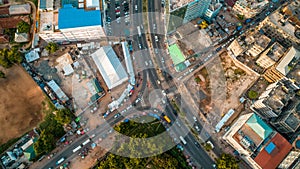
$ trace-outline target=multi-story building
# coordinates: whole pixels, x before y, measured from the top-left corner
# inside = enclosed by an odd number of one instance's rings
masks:
[[[271,41],[271,39],[257,31],[253,31],[255,32],[247,32],[246,34],[246,38],[239,37],[239,38],[235,40],[229,45],[228,49],[231,55],[232,55],[235,57],[236,57],[243,53],[247,53],[246,54],[255,58],[262,52],[265,50]]]
[[[278,169],[286,169],[292,167],[292,169],[294,165],[292,164],[298,159],[300,155],[300,151],[296,151],[294,150],[290,152],[286,158],[282,161],[278,167]]]
[[[204,15],[204,19],[208,21],[210,21],[217,16],[217,15],[220,11],[222,7],[222,4],[218,1],[220,0],[211,0],[211,3],[206,11]]]
[[[40,19],[40,31],[39,36],[47,42],[52,42],[50,41],[61,43],[67,42],[84,41],[89,41],[99,39],[105,36],[104,31],[102,27],[102,21],[101,17],[100,10],[90,10],[80,9],[76,8],[69,4],[62,7],[64,8],[59,9],[58,14],[51,11],[49,12],[41,12]]]
[[[293,100],[283,109],[281,114],[278,117],[271,120],[271,124],[275,127],[274,128],[281,133],[294,133],[299,128],[300,124],[300,105],[298,100]]]
[[[251,113],[240,116],[239,118],[224,135],[223,139],[235,149],[240,155],[241,159],[248,163],[252,168],[257,169],[273,169],[277,167],[281,162],[288,154],[292,148],[292,146],[285,138],[275,131],[258,116],[254,113]]]
[[[239,15],[241,15],[245,17],[246,18],[251,18],[255,16],[259,13],[265,8],[268,3],[268,0],[240,0],[236,1],[233,7],[233,12]]]
[[[178,0],[176,1],[170,1],[170,7],[169,5],[170,11],[170,13],[168,27],[168,33],[172,32],[173,31],[178,27],[190,21],[199,17],[203,17],[208,8],[211,3],[212,0]]]
[[[266,71],[263,76],[268,82],[272,83],[280,80],[286,76],[297,64],[300,57],[300,52],[294,47],[290,47],[286,52],[281,58],[279,62],[278,62],[267,70]]]
[[[288,103],[295,95],[295,91],[299,89],[299,87],[294,84],[291,80],[287,79],[283,79],[282,81],[279,81],[269,85],[266,89],[261,95],[254,103],[251,107],[252,110],[259,114],[262,118],[267,119],[277,117],[281,114],[283,109]]]
[[[277,11],[273,13],[267,17],[259,24],[258,29],[259,29],[263,30],[264,34],[269,37],[272,38],[280,43],[283,47],[288,48],[292,46],[299,46],[300,44],[300,27],[298,24],[298,20],[296,20],[296,19],[298,15],[296,15],[298,9],[300,8],[294,7],[292,8],[297,1],[293,1],[289,6],[284,8],[281,12]],[[295,15],[289,16],[288,14],[291,13],[295,13]]]
[[[262,53],[256,61],[257,64],[261,67],[265,69],[266,69],[272,66],[278,62],[279,60],[283,55],[286,50],[286,48],[282,47],[283,46],[278,43],[279,42],[275,42],[275,43]]]

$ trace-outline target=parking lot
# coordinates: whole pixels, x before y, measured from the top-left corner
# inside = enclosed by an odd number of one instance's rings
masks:
[[[130,26],[129,3],[125,0],[124,1],[118,0],[113,0],[108,3],[107,8],[105,11],[106,16],[105,21],[106,32],[108,36],[113,36],[111,35],[120,34],[116,31],[120,30],[123,30],[124,26],[127,27],[129,24]],[[122,34],[123,34],[123,32],[119,32]]]

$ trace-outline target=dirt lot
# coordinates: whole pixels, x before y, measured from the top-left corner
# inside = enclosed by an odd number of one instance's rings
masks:
[[[24,71],[22,67],[18,66],[13,67],[4,71],[6,75],[6,79],[0,79],[0,128],[0,144],[4,143],[10,139],[20,136],[35,126],[41,121],[43,117],[40,111],[42,107],[42,101],[44,100],[44,96],[41,89],[40,89],[28,74]],[[2,70],[0,66],[1,71]]]

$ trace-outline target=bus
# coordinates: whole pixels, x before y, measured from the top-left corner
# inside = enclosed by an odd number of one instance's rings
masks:
[[[168,116],[165,115],[164,118],[166,121],[166,122],[171,123],[171,121]]]
[[[73,153],[77,152],[78,150],[82,148],[82,146],[80,144],[79,146],[73,149]]]
[[[90,138],[88,139],[82,143],[82,146],[84,146],[90,142],[91,141]]]
[[[140,38],[141,34],[140,26],[137,26],[138,34]]]
[[[181,136],[179,137],[183,144],[186,145],[187,143],[185,139]]]
[[[56,162],[56,165],[60,165],[65,159],[63,156],[61,159]]]

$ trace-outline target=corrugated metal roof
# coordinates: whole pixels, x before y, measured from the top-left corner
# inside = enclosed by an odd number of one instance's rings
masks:
[[[253,114],[248,120],[246,124],[256,133],[260,136],[263,140],[267,138],[273,131],[264,121],[257,116],[258,115]]]
[[[63,7],[64,8],[59,9],[58,24],[58,28],[61,29],[73,28],[91,26],[102,26],[102,24],[100,10],[94,10],[86,11],[83,9],[79,9],[75,8],[70,4],[68,4]]]

